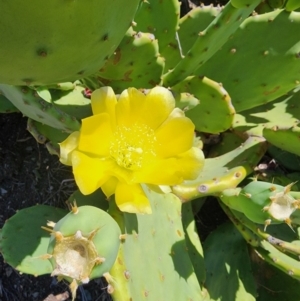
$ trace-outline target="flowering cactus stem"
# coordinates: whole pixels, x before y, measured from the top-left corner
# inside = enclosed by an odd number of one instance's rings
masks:
[[[266,151],[266,146],[264,138],[254,137],[250,137],[238,147],[232,151],[218,157],[205,159],[203,170],[200,173],[196,180],[190,181],[186,181],[179,185],[173,186],[172,189],[173,193],[179,197],[182,202],[187,202],[197,198],[209,195],[220,195],[224,189],[236,187],[246,176],[248,174],[252,172],[257,163]]]
[[[250,15],[254,9],[260,2],[260,0],[254,0],[249,6],[238,9],[233,7],[229,2],[222,11],[204,31],[199,33],[198,37],[193,46],[179,63],[170,72],[163,76],[163,81],[165,86],[170,87],[181,81],[191,74],[208,60],[226,43],[228,39],[237,29],[244,19]]]
[[[184,112],[175,107],[175,100],[171,92],[163,87],[157,87],[143,92],[134,88],[130,88],[122,92],[118,99],[111,87],[104,87],[94,91],[91,96],[91,101],[94,115],[83,119],[80,131],[73,132],[69,137],[60,144],[60,160],[63,164],[72,165],[76,182],[82,193],[89,194],[101,187],[107,198],[114,194],[116,202],[121,211],[132,213],[151,213],[150,204],[141,187],[140,183],[146,183],[150,185],[173,185],[181,183],[185,179],[195,179],[204,165],[204,155],[201,149],[194,144],[195,138],[194,125],[191,120],[184,116]],[[173,139],[173,132],[176,132],[176,139]]]

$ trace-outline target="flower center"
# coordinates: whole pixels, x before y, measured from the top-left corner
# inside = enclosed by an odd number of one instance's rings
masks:
[[[156,139],[154,131],[146,125],[142,124],[135,124],[129,127],[123,126],[118,127],[114,135],[110,148],[110,154],[115,160],[118,165],[127,169],[133,170],[137,170],[142,167],[144,162],[151,157],[155,156],[155,143]]]

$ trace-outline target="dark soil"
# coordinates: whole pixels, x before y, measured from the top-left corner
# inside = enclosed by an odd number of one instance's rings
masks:
[[[32,206],[38,203],[57,207],[66,208],[65,202],[76,187],[72,176],[71,169],[60,164],[57,157],[49,154],[45,146],[38,144],[26,129],[27,118],[23,118],[21,114],[0,114],[0,225],[1,229],[6,220],[16,213],[17,210]],[[3,258],[0,253],[0,301],[42,301],[51,294],[61,294],[68,290],[68,284],[63,282],[58,283],[54,278],[47,275],[45,276],[35,277],[28,275],[21,275],[11,267],[3,262]],[[112,299],[106,294],[105,285],[106,285],[102,279],[98,279],[79,289],[76,300],[93,301],[107,301]],[[71,300],[66,298],[58,299],[50,296],[46,301]]]

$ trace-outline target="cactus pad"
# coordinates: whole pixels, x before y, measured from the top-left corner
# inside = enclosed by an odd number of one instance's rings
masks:
[[[192,120],[197,130],[201,132],[212,133],[218,133],[227,130],[232,124],[235,111],[231,103],[230,97],[222,85],[208,78],[190,77],[171,88],[173,91],[179,93],[180,91],[184,91],[193,95],[199,100],[199,104],[189,110],[186,111],[186,116]]]
[[[234,106],[237,112],[243,111],[274,100],[299,85],[300,79],[298,70],[300,63],[299,55],[300,47],[298,32],[300,20],[300,12],[294,12],[289,13],[284,10],[279,9],[268,13],[249,17],[241,24],[239,28],[221,49],[214,55],[213,59],[209,60],[198,69],[195,74],[201,76],[206,76],[222,83],[230,95]],[[284,43],[277,37],[284,36],[289,38]],[[278,77],[278,74],[273,70],[279,70],[285,77]]]
[[[251,272],[251,263],[248,255],[247,244],[232,224],[227,223],[222,225],[210,234],[204,242],[205,262],[207,273],[207,279],[205,283],[212,301],[229,300],[241,300],[254,301],[256,293],[255,280]]]
[[[24,86],[18,87],[4,84],[0,84],[0,93],[2,92],[3,95],[12,102],[15,107],[19,109],[22,113],[32,119],[42,123],[64,131],[71,132],[79,129],[80,125],[79,121],[74,117],[67,114],[63,112],[57,108],[51,103],[47,101],[40,97],[36,91],[30,88]]]
[[[126,236],[123,246],[123,261],[117,260],[114,267],[116,273],[112,275],[115,280],[113,297],[124,284],[128,289],[127,298],[115,300],[145,300],[149,301],[166,300],[191,300],[200,301],[204,300],[208,297],[205,291],[201,289],[196,276],[194,270],[191,260],[187,251],[187,246],[185,240],[185,233],[182,225],[180,213],[181,211],[181,203],[179,199],[172,194],[159,194],[145,187],[145,192],[151,203],[153,213],[149,215],[142,215],[124,214]],[[204,266],[200,264],[198,273],[203,275],[203,271]],[[122,290],[118,295],[122,295]]]
[[[41,227],[47,224],[47,220],[57,221],[63,217],[67,212],[67,211],[44,205],[39,205],[27,208],[19,211],[13,216],[7,220],[2,229],[2,237],[0,241],[0,249],[5,261],[19,271],[23,273],[31,274],[36,276],[46,274],[50,274],[52,271],[52,267],[49,261],[42,258],[42,255],[46,254],[50,238],[49,236]]]
[[[15,85],[43,85],[75,80],[80,77],[87,76],[97,71],[118,45],[133,19],[140,0],[113,0],[91,0],[88,4],[84,1],[70,0],[63,1],[59,0],[47,1],[42,4],[37,0],[33,0],[28,3],[21,0],[10,2],[0,0],[1,11],[0,38],[2,45],[0,51],[0,82]]]

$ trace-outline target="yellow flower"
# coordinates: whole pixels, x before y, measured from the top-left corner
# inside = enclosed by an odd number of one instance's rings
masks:
[[[141,186],[142,183],[156,185],[174,185],[179,184],[185,180],[190,180],[196,178],[203,166],[204,158],[201,150],[193,146],[194,136],[194,125],[184,114],[180,109],[176,108],[174,98],[168,89],[161,87],[156,87],[145,94],[134,88],[130,88],[122,92],[118,98],[110,87],[103,87],[93,92],[91,98],[93,116],[83,119],[80,131],[72,133],[67,139],[60,144],[61,152],[60,159],[62,163],[73,166],[73,171],[76,182],[82,194],[90,194],[100,187],[108,198],[114,193],[116,202],[121,211],[136,213],[151,213],[151,208],[148,200]]]

